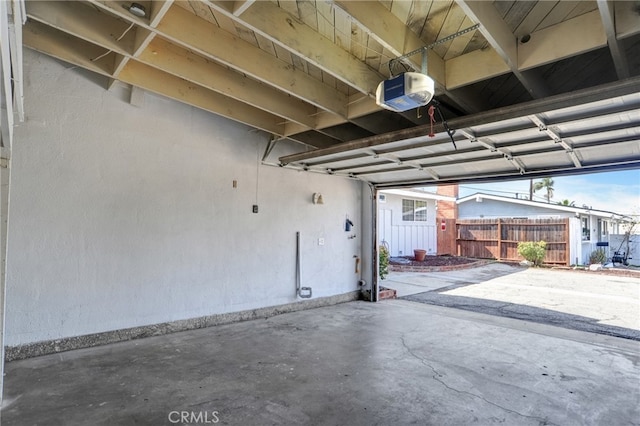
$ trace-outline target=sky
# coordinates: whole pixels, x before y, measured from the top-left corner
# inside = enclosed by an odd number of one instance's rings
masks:
[[[565,199],[572,201],[579,207],[586,205],[595,209],[636,216],[640,214],[640,169],[634,170],[597,173],[569,176],[551,177],[554,181],[554,193],[551,203],[557,203]],[[480,192],[495,195],[510,197],[515,197],[516,192],[527,197],[529,193],[529,179],[522,180],[483,184],[461,184],[459,188],[459,197],[463,197]],[[534,193],[534,200],[546,202],[544,189]],[[535,183],[541,179],[534,179]],[[428,189],[435,192],[435,188]]]

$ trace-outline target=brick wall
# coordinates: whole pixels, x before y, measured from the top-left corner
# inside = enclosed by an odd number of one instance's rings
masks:
[[[458,214],[458,208],[455,201],[445,201],[439,200],[437,203],[437,212],[436,216],[437,224],[437,255],[456,255],[456,229],[455,225]],[[458,198],[458,185],[442,185],[437,187],[437,194],[440,195]],[[443,219],[445,224],[445,230],[441,230]]]

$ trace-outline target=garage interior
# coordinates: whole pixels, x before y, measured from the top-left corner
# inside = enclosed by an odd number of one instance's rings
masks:
[[[616,422],[637,418],[637,342],[510,322],[499,324],[483,315],[377,300],[376,197],[377,189],[521,179],[640,168],[640,5],[635,1],[115,1],[22,1],[0,2],[0,42],[2,70],[1,153],[2,342],[4,375],[2,419],[8,424],[35,424],[47,418],[70,424],[171,424],[170,412],[218,413],[222,424],[315,424],[482,423],[539,424]],[[434,82],[433,102],[403,112],[381,108],[375,92],[383,81],[410,71],[427,74]],[[542,385],[525,366],[534,356],[536,368],[556,367],[558,382]],[[595,396],[609,395],[601,411],[585,408],[586,389],[599,380]],[[583,391],[564,387],[570,375]],[[535,396],[512,391],[540,387]],[[510,376],[489,386],[487,377]],[[454,352],[461,358],[444,362]]]

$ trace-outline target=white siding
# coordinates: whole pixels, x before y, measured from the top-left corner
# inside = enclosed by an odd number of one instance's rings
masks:
[[[386,203],[379,203],[378,220],[378,234],[380,242],[385,242],[389,245],[390,251],[392,256],[413,256],[413,249],[424,249],[429,254],[435,255],[437,251],[436,228],[436,204],[434,200],[425,200],[392,194],[386,194]],[[402,210],[402,199],[410,199],[426,201],[427,205],[427,221],[403,221]]]

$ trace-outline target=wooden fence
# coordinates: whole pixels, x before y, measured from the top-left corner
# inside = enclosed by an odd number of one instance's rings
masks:
[[[456,243],[458,256],[477,258],[490,258],[511,261],[522,261],[523,259],[517,252],[518,242],[533,241],[544,241],[548,244],[544,263],[555,265],[569,265],[569,218],[565,219],[494,219],[458,220],[456,224]]]

